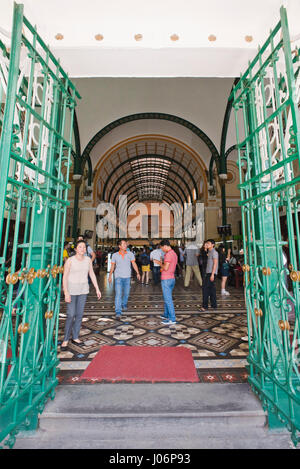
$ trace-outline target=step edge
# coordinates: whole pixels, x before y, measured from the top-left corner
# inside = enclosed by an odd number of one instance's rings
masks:
[[[148,413],[146,412],[136,413],[70,413],[66,412],[62,413],[50,412],[44,412],[40,417],[40,419],[55,418],[55,419],[66,418],[87,418],[91,419],[104,418],[143,418],[147,417],[158,418],[199,418],[222,417],[232,417],[236,418],[253,417],[265,417],[266,413],[262,410],[257,410],[255,411],[246,411],[232,412],[234,411],[222,412],[199,413],[193,412],[168,412]]]

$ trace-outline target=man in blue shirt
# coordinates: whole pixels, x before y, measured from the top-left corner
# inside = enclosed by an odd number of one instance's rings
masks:
[[[111,260],[111,267],[108,280],[110,284],[112,281],[112,274],[115,273],[115,310],[117,318],[121,318],[122,310],[126,312],[127,308],[128,299],[130,291],[131,271],[131,264],[135,271],[137,275],[137,279],[140,280],[140,276],[138,268],[135,261],[135,257],[133,253],[127,250],[127,240],[121,239],[118,244],[119,248],[119,251],[113,254]]]

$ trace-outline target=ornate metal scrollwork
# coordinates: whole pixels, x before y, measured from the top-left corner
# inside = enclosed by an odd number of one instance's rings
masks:
[[[64,267],[55,265],[51,268],[49,265],[47,269],[38,269],[36,272],[34,268],[30,268],[27,272],[26,268],[20,271],[13,273],[9,273],[6,277],[6,282],[8,285],[12,284],[14,285],[20,280],[23,284],[26,280],[31,285],[36,278],[41,279],[49,276],[49,271],[54,279],[58,274],[63,273]]]
[[[65,171],[65,164],[68,168],[71,163],[73,114],[78,94],[73,84],[33,27],[23,15],[23,4],[14,4],[14,34],[11,39],[11,54],[0,55],[0,147],[1,172],[0,199],[2,204],[0,226],[1,249],[0,290],[0,369],[0,440],[9,439],[9,446],[13,446],[15,431],[22,424],[28,422],[28,415],[36,416],[39,408],[49,397],[57,384],[56,374],[57,358],[55,347],[57,342],[58,322],[54,320],[54,313],[59,311],[61,284],[59,276],[63,271],[61,264],[65,228],[64,224],[69,187],[69,171]],[[34,416],[29,426],[37,424]],[[0,40],[0,51],[4,49]],[[12,267],[7,269],[9,261]]]
[[[299,178],[298,163],[300,147],[300,125],[299,116],[300,94],[300,63],[298,53],[292,57],[286,11],[282,6],[280,20],[265,43],[233,89],[231,96],[236,119],[237,148],[239,156],[240,182],[244,253],[251,267],[252,275],[248,275],[249,282],[246,286],[248,317],[250,333],[249,354],[249,381],[266,407],[269,415],[274,414],[270,420],[275,427],[280,420],[292,433],[294,443],[298,441],[295,431],[300,432],[299,373],[299,322],[300,306],[299,235],[300,231],[299,208]],[[245,264],[243,271],[248,272]]]

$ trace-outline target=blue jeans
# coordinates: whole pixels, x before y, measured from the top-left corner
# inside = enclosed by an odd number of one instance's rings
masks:
[[[171,279],[161,280],[162,291],[164,300],[164,314],[165,318],[172,321],[176,321],[174,305],[173,306],[172,292],[175,285],[175,278]]]
[[[127,308],[128,299],[130,291],[130,284],[131,278],[123,278],[117,277],[119,278],[115,278],[115,311],[117,315],[121,315],[122,313],[122,308]]]

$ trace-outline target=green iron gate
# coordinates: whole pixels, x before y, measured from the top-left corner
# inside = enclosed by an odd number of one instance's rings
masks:
[[[300,136],[300,117],[299,113],[300,93],[299,52],[291,50],[286,11],[282,6],[280,11],[281,19],[233,90],[232,94],[236,125],[239,162],[241,202],[244,243],[244,254],[245,292],[248,314],[249,346],[249,381],[253,390],[259,397],[268,415],[270,428],[287,427],[292,433],[292,439],[295,445],[299,442],[300,418],[300,391],[299,354],[300,267],[299,262],[300,247],[299,214],[300,175],[299,166]]]
[[[9,447],[13,446],[17,432],[21,429],[36,428],[38,415],[42,410],[48,398],[53,397],[57,380],[56,376],[57,358],[57,338],[62,272],[62,257],[68,189],[74,108],[76,104],[75,98],[79,96],[70,80],[41,38],[23,15],[23,5],[15,4],[11,48],[10,54],[1,43],[0,74],[0,183],[0,237],[1,241],[0,264],[0,441]]]

